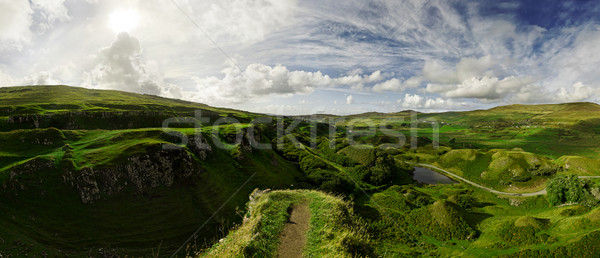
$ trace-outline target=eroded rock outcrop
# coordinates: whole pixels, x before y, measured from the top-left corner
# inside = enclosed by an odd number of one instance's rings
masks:
[[[13,167],[10,171],[10,177],[8,181],[3,184],[3,189],[20,190],[24,190],[29,186],[27,181],[36,180],[43,180],[36,174],[46,171],[50,170],[55,169],[55,165],[54,160],[38,157],[36,157],[28,161]]]
[[[116,165],[92,168],[86,167],[78,171],[68,170],[64,176],[64,182],[70,184],[78,190],[81,200],[85,203],[90,203],[100,199],[106,196],[117,194],[127,187],[132,187],[139,193],[144,193],[153,188],[161,186],[171,187],[175,182],[188,182],[195,176],[203,171],[201,166],[185,148],[174,150],[163,150],[160,145],[151,147],[146,153],[131,156],[121,165]]]

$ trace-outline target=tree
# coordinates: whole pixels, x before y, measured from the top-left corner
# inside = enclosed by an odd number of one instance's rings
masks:
[[[547,199],[551,205],[559,205],[565,203],[577,203],[588,204],[594,200],[589,191],[589,181],[578,178],[576,175],[559,175],[547,182]]]

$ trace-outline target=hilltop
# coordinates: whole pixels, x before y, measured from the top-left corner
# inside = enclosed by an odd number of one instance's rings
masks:
[[[551,105],[514,105],[482,110],[432,114],[420,113],[411,121],[414,112],[380,113],[346,116],[321,115],[276,119],[261,123],[252,120],[271,116],[140,94],[62,86],[28,86],[0,88],[0,208],[0,255],[92,256],[170,254],[192,237],[179,254],[211,256],[242,255],[275,256],[284,242],[313,256],[405,256],[447,254],[472,256],[514,254],[518,252],[572,252],[589,241],[597,241],[598,209],[590,206],[597,202],[600,184],[575,177],[583,202],[580,208],[554,207],[563,200],[555,198],[551,205],[544,196],[518,197],[520,193],[538,191],[549,181],[568,182],[562,175],[598,176],[599,134],[598,104],[574,103]],[[467,184],[443,185],[420,185],[411,178],[412,164],[434,165],[490,189],[514,193],[504,197]],[[297,219],[294,211],[303,213],[306,241],[300,244],[283,238],[288,219]],[[569,188],[554,187],[552,193],[559,194]],[[271,191],[251,194],[257,188]]]

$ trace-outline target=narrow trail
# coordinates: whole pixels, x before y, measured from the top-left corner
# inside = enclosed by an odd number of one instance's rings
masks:
[[[290,219],[285,225],[280,237],[280,244],[278,250],[278,257],[289,257],[291,258],[302,257],[302,252],[306,242],[306,236],[309,226],[310,216],[311,216],[308,202],[301,203],[290,206]]]

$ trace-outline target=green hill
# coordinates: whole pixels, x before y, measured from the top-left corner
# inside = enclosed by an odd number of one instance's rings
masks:
[[[207,119],[204,123],[210,123],[222,117],[229,117],[241,122],[248,122],[259,115],[252,113],[229,109],[212,107],[202,104],[179,100],[111,90],[95,90],[77,87],[63,86],[24,86],[20,87],[8,87],[0,88],[0,131],[8,131],[18,129],[30,129],[52,127],[60,129],[128,129],[154,127],[161,127],[166,119],[177,117],[196,117],[198,111],[200,116]],[[171,126],[191,126],[195,121],[188,121],[184,123],[182,119],[178,122],[174,121]]]
[[[546,157],[532,153],[527,152],[517,148],[512,150],[494,149],[488,151],[484,151],[472,149],[459,149],[451,150],[435,159],[435,164],[452,171],[458,175],[480,184],[496,189],[502,189],[512,191],[517,191],[522,188],[536,188],[543,187],[543,183],[548,177],[553,175],[560,170],[560,166],[556,164],[550,159]]]
[[[217,244],[205,252],[197,253],[201,257],[277,257],[277,250],[280,243],[281,232],[289,218],[289,211],[292,205],[300,203],[309,203],[310,220],[306,234],[307,240],[302,252],[304,257],[363,257],[372,255],[369,238],[362,232],[361,228],[352,221],[352,215],[349,211],[349,204],[339,198],[316,191],[297,190],[269,191],[260,191],[257,188],[251,196],[248,204],[249,210],[243,223]]]
[[[302,253],[311,257],[340,257],[440,255],[457,256],[507,255],[551,250],[568,253],[596,239],[599,219],[596,204],[600,197],[597,182],[586,182],[594,199],[575,207],[557,207],[550,205],[545,197],[500,197],[487,191],[464,184],[442,185],[421,185],[408,178],[411,166],[402,161],[428,162],[447,169],[469,180],[499,190],[517,192],[539,190],[557,173],[596,175],[600,137],[599,106],[591,103],[573,103],[553,105],[514,105],[484,110],[431,114],[419,113],[416,121],[410,121],[411,112],[373,113],[343,117],[325,115],[303,118],[307,121],[293,121],[290,116],[283,119],[285,127],[295,127],[280,135],[276,122],[252,123],[252,119],[270,116],[139,94],[63,86],[0,87],[0,249],[0,256],[130,256],[171,255],[199,228],[198,232],[178,255],[218,256],[276,256],[294,207],[308,207],[311,219]],[[354,148],[346,136],[366,129],[375,124],[377,133],[357,135],[356,140],[362,148]],[[337,119],[337,129],[325,123],[308,123],[310,119],[324,120]],[[418,142],[398,144],[400,134]],[[440,138],[433,137],[435,121],[439,121]],[[277,148],[259,148],[259,144],[281,145]],[[269,192],[251,192],[256,189],[274,189]],[[310,139],[313,132],[318,136],[315,142]],[[419,133],[411,138],[412,127]],[[442,148],[434,147],[438,140]]]
[[[64,255],[73,256],[111,254],[145,256],[160,247],[162,253],[173,252],[201,223],[207,223],[197,240],[197,249],[224,235],[228,226],[241,220],[236,215],[236,208],[245,206],[248,194],[255,188],[286,188],[304,180],[305,176],[296,166],[271,149],[261,150],[253,149],[247,133],[251,125],[254,129],[256,142],[271,142],[271,129],[267,126],[246,124],[250,119],[259,115],[233,110],[215,108],[200,104],[137,94],[114,91],[94,90],[63,86],[37,86],[0,88],[0,199],[0,245],[1,255]],[[194,117],[196,109],[213,120],[223,117],[234,118],[236,123],[227,120],[221,126],[211,126],[208,120],[198,131],[193,128],[195,121],[172,125],[173,129],[162,130],[163,120],[175,117]],[[240,141],[235,141],[239,131],[242,137]]]

